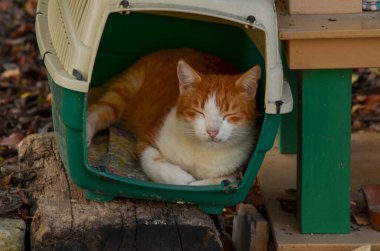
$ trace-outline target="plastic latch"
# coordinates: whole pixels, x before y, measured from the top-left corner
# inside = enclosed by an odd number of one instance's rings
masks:
[[[281,107],[284,102],[281,100],[277,100],[279,101],[275,101],[276,109],[276,114],[279,114],[281,110]]]

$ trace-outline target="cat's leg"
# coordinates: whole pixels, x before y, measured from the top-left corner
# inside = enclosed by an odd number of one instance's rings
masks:
[[[93,104],[89,107],[87,115],[86,131],[87,145],[91,144],[92,137],[99,131],[107,128],[121,119],[128,102],[131,98],[142,86],[144,79],[144,68],[138,62],[106,84],[109,85],[103,95]]]
[[[222,181],[227,180],[230,182],[234,182],[237,180],[236,175],[231,175],[229,176],[225,176],[217,178],[210,178],[201,180],[197,180],[190,183],[189,184],[189,185],[196,186],[215,185],[220,185]]]
[[[87,114],[86,125],[86,137],[87,145],[90,145],[93,137],[98,131],[108,128],[111,124],[115,123],[118,119],[118,114],[115,114],[117,111],[110,106],[106,104],[96,104],[91,107]]]
[[[89,107],[87,114],[86,133],[87,145],[89,145],[94,135],[98,132],[104,129],[108,128],[113,124],[119,121],[122,117],[128,101],[133,94],[128,82],[127,83],[121,82],[120,83],[114,80],[115,81],[107,90],[102,97]]]
[[[194,181],[195,181],[194,177],[187,172],[183,170],[180,166],[170,163],[164,158],[158,150],[152,147],[146,147],[141,153],[141,159],[142,167],[147,176],[153,181],[159,183],[171,184],[180,185],[186,185]]]

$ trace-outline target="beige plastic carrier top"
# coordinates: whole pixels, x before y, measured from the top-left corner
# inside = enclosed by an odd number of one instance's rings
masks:
[[[81,92],[88,92],[96,56],[100,41],[108,16],[115,12],[137,12],[156,11],[168,13],[175,13],[194,14],[206,17],[210,17],[245,26],[247,33],[262,53],[266,63],[266,74],[265,111],[270,114],[291,112],[293,103],[288,84],[283,82],[283,74],[281,60],[279,53],[278,44],[277,19],[273,0],[189,0],[183,1],[173,0],[57,0],[39,0],[36,21],[37,41],[46,66],[51,76],[56,83],[66,88]],[[84,78],[80,81],[71,74],[75,68]]]

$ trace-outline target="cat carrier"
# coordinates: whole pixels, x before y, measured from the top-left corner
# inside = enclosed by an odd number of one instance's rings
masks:
[[[273,0],[222,0],[214,1],[192,0],[183,1],[165,0],[39,0],[36,21],[36,33],[41,55],[48,71],[49,84],[53,95],[52,107],[55,133],[60,155],[69,176],[78,186],[85,190],[86,198],[99,201],[106,201],[116,197],[125,197],[191,203],[197,204],[204,211],[210,213],[220,213],[224,206],[237,204],[245,198],[257,174],[265,154],[272,146],[280,123],[281,115],[291,111],[293,103],[289,87],[283,80],[282,65],[279,53],[276,15]],[[260,64],[263,70],[262,77],[259,83],[258,105],[263,113],[263,118],[256,145],[243,172],[240,180],[236,182],[223,182],[219,185],[203,186],[166,185],[151,182],[143,177],[137,169],[129,169],[129,163],[122,151],[129,147],[129,135],[111,128],[109,134],[103,134],[94,139],[94,146],[88,148],[86,142],[86,117],[89,93],[126,68],[142,56],[161,49],[190,47],[213,54],[225,59],[242,71],[256,64]],[[109,163],[122,162],[122,168],[112,168]],[[106,149],[117,148],[111,156],[104,150],[104,144]],[[111,138],[115,138],[120,144],[111,143]]]

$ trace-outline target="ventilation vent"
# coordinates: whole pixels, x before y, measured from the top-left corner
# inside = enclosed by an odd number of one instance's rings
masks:
[[[56,3],[50,3],[48,7],[49,7],[48,18],[49,29],[51,36],[52,43],[56,53],[61,62],[61,63],[66,71],[70,71],[70,67],[72,62],[72,56],[73,50],[68,36],[68,32],[63,19],[62,6],[60,1],[53,1]]]
[[[75,0],[66,0],[71,15],[73,27],[74,29],[77,34],[82,34],[84,28],[82,23],[81,20],[85,20],[87,15],[88,5],[88,0],[81,1]]]

